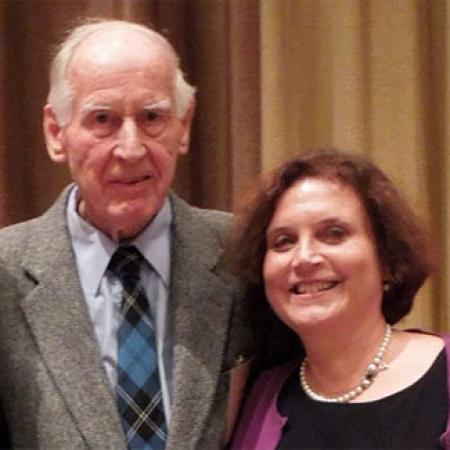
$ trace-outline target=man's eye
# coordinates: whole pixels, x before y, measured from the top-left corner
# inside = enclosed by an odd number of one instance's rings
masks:
[[[149,136],[156,136],[163,132],[168,122],[168,118],[169,116],[166,112],[157,110],[147,110],[142,113],[140,121]]]
[[[106,137],[113,133],[118,126],[120,126],[121,119],[118,115],[109,111],[99,110],[91,113],[86,117],[85,122],[86,127],[97,137]]]
[[[110,122],[111,120],[111,115],[107,112],[97,112],[94,117],[96,122],[97,123],[102,124],[106,124]]]
[[[146,113],[146,117],[145,117],[148,122],[153,122],[159,119],[160,117],[160,115],[155,111],[147,111]]]

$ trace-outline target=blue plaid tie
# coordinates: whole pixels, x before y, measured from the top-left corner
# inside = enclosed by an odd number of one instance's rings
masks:
[[[164,449],[167,433],[158,368],[153,319],[146,295],[140,281],[140,269],[145,260],[135,246],[119,246],[113,255],[108,267],[121,281],[123,286],[123,292],[121,308],[122,318],[118,332],[118,361],[117,368],[118,378],[116,392],[119,412],[128,443],[129,449],[150,449],[155,450]]]

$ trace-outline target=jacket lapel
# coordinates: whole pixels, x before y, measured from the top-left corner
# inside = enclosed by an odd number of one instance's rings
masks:
[[[89,447],[126,448],[113,394],[109,386],[99,353],[98,347],[78,278],[76,264],[66,226],[65,209],[66,191],[52,208],[38,220],[40,225],[33,228],[37,231],[31,236],[25,250],[23,267],[26,275],[21,287],[28,294],[23,298],[21,306],[39,351],[59,393],[63,398],[81,433]]]
[[[219,275],[220,271],[217,266],[221,251],[216,229],[214,236],[197,211],[173,198],[174,212],[174,225],[172,263],[173,267],[172,276],[171,310],[174,318],[174,365],[173,382],[174,390],[172,414],[168,445],[168,449],[185,448],[198,448],[199,441],[204,434],[207,422],[218,387],[218,381],[222,370],[234,285],[232,281]]]
[[[80,285],[65,219],[66,191],[59,200],[45,215],[38,219],[25,249],[23,268],[26,275],[19,286],[25,294],[21,305],[38,349],[59,393],[63,398],[88,447],[126,448],[117,408],[101,360],[96,340]],[[167,449],[197,448],[205,429],[218,388],[218,381],[221,375],[233,296],[237,286],[233,278],[220,273],[217,262],[221,252],[217,234],[212,232],[202,219],[201,214],[178,199],[172,198],[174,209],[171,291],[170,307],[174,336],[174,358],[172,418]],[[225,429],[225,411],[223,411],[223,428],[219,433]]]

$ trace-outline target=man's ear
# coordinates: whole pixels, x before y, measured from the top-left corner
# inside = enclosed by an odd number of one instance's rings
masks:
[[[48,104],[44,106],[43,113],[43,127],[47,150],[50,157],[55,163],[66,163],[67,157],[62,140],[62,129],[58,123],[55,114],[51,105]]]
[[[181,139],[178,154],[186,154],[189,148],[191,128],[192,122],[194,116],[195,108],[195,99],[192,99],[191,103],[187,111],[184,116],[181,120],[183,128],[182,138]]]

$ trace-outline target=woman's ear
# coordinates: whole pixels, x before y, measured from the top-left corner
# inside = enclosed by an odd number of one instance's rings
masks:
[[[382,270],[382,276],[383,290],[384,292],[388,292],[390,290],[393,278],[391,271],[389,268],[384,267]]]
[[[53,161],[57,163],[64,163],[67,159],[66,152],[63,145],[62,138],[63,128],[59,125],[51,104],[44,105],[43,114],[43,128],[46,144],[48,154]]]

